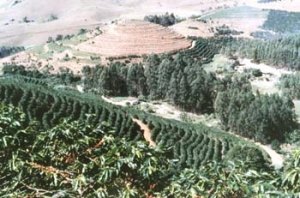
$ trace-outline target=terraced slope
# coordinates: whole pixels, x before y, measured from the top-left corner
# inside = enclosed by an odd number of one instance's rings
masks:
[[[109,26],[104,30],[104,33],[98,36],[78,45],[78,50],[93,53],[97,53],[104,56],[111,57],[118,57],[134,55],[140,56],[146,54],[158,53],[174,52],[191,47],[191,41],[187,40],[182,36],[169,29],[156,24],[151,23],[143,21],[135,20],[125,20]]]

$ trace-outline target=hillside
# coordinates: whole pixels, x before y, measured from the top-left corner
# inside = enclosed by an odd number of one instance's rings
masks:
[[[181,17],[187,17],[193,14],[198,14],[199,11],[204,12],[214,9],[221,8],[225,6],[232,6],[238,3],[236,0],[224,0],[220,1],[212,0],[203,0],[195,2],[191,0],[182,2],[178,0],[174,1],[164,0],[147,0],[143,1],[137,0],[110,1],[106,0],[91,0],[87,1],[75,0],[69,0],[62,2],[58,0],[54,0],[50,2],[46,1],[32,0],[3,0],[0,5],[0,27],[1,31],[0,40],[0,45],[23,45],[27,46],[41,44],[45,42],[49,36],[55,36],[58,34],[69,34],[77,32],[80,28],[86,28],[91,29],[111,21],[118,18],[137,19],[142,19],[145,15],[154,14],[159,14],[167,12],[172,12]]]
[[[0,64],[17,64],[26,66],[27,68],[34,66],[42,70],[48,70],[55,73],[59,72],[61,68],[67,68],[76,73],[80,73],[83,67],[87,65],[92,66],[99,64],[107,64],[111,58],[124,60],[135,61],[139,61],[138,57],[145,55],[167,53],[174,53],[192,47],[192,42],[181,35],[168,28],[158,25],[140,20],[122,20],[112,24],[104,25],[100,28],[95,29],[67,37],[59,39],[53,38],[53,40],[43,45],[39,45],[28,49],[20,53],[1,59]]]
[[[102,55],[108,57],[122,57],[132,55],[140,56],[144,55],[165,53],[176,52],[191,47],[191,41],[184,39],[181,35],[177,34],[169,29],[158,25],[147,22],[134,20],[130,20],[128,21],[118,22],[105,28],[102,34],[85,42],[78,45],[77,48],[81,51]]]
[[[129,198],[179,197],[196,198],[300,197],[300,9],[296,0],[149,0],[1,0],[0,5],[0,162],[0,197],[51,197],[55,198],[70,197]]]
[[[24,113],[18,109],[11,106],[7,106],[0,104],[0,138],[2,153],[0,157],[2,162],[0,176],[0,196],[19,197],[101,197],[147,197],[151,196],[168,197],[191,197],[198,195],[209,197],[213,196],[220,197],[250,197],[258,195],[271,195],[275,189],[276,194],[282,196],[289,195],[296,196],[300,185],[290,180],[290,175],[298,168],[300,155],[297,151],[291,155],[285,169],[281,172],[257,170],[251,168],[253,164],[247,162],[232,164],[233,163],[209,164],[201,167],[198,171],[191,169],[176,170],[177,161],[168,159],[168,150],[164,148],[151,148],[142,140],[134,141],[116,136],[112,131],[111,127],[104,123],[97,125],[86,125],[81,122],[66,120],[47,130],[39,129],[36,123],[27,128]],[[243,152],[250,155],[254,158],[259,159],[255,153],[243,146]],[[257,186],[263,189],[258,191]],[[203,185],[200,189],[199,185]]]

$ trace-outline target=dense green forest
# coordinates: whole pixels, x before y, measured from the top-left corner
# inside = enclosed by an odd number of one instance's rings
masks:
[[[294,74],[283,75],[280,80],[279,87],[283,92],[283,94],[290,96],[292,98],[296,99],[300,99],[300,73],[298,72]]]
[[[262,62],[267,64],[276,66],[281,67],[286,67],[293,70],[300,70],[300,56],[299,52],[300,44],[300,39],[299,35],[295,35],[277,39],[264,41],[260,40],[240,39],[230,39],[230,42],[224,42],[223,48],[220,52],[230,56],[234,54],[238,56],[243,57],[249,58],[256,62]]]
[[[10,55],[13,54],[17,53],[26,49],[23,47],[9,47],[3,46],[1,47],[0,48],[0,58],[2,58]]]
[[[106,95],[115,96],[146,96],[152,100],[157,100],[161,99],[166,100],[185,110],[204,113],[213,111],[213,103],[215,95],[215,86],[217,81],[215,75],[205,72],[201,66],[200,62],[184,56],[177,55],[174,59],[171,56],[161,57],[154,55],[148,58],[141,64],[124,65],[116,63],[112,64],[108,67],[99,66],[92,68],[84,68],[83,71],[85,90],[89,90]]]
[[[43,131],[38,123],[33,122],[27,123],[25,114],[16,108],[0,104],[0,145],[1,149],[0,180],[0,196],[9,197],[194,197],[198,196],[205,197],[294,197],[300,196],[299,168],[300,164],[300,151],[295,151],[289,156],[283,169],[276,171],[268,168],[263,170],[253,160],[258,157],[256,153],[248,152],[243,146],[232,152],[242,156],[247,154],[247,158],[240,161],[234,159],[221,163],[211,162],[201,166],[199,170],[193,169],[178,168],[178,160],[170,158],[167,148],[161,147],[152,148],[142,141],[132,141],[115,135],[115,129],[105,123],[89,124],[85,122],[64,120],[60,122],[55,126]]]
[[[290,133],[297,129],[297,125],[296,116],[294,110],[294,105],[292,101],[289,97],[281,97],[277,94],[269,95],[261,95],[258,93],[254,95],[249,81],[244,77],[232,79],[231,78],[223,80],[225,85],[223,90],[218,93],[215,104],[216,112],[220,119],[224,127],[242,136],[254,139],[261,142],[269,143],[273,140],[283,141]]]
[[[300,13],[296,12],[291,12],[276,10],[270,10],[268,16],[267,20],[265,22],[262,27],[264,29],[274,31],[274,32],[283,34],[286,33],[286,34],[291,33],[299,33],[300,29]]]

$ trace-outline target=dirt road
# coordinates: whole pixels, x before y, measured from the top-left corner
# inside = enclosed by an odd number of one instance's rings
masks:
[[[132,120],[139,125],[141,129],[143,132],[144,137],[146,141],[151,145],[149,146],[155,147],[156,145],[156,143],[152,140],[151,135],[151,131],[148,126],[141,121],[137,119],[135,119],[133,118]]]

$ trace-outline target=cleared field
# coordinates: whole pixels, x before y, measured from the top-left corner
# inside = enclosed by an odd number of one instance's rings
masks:
[[[241,31],[244,33],[242,34],[237,36],[240,37],[247,37],[252,38],[251,33],[253,32],[260,31],[262,26],[266,20],[269,12],[261,9],[248,6],[239,6],[237,7],[229,8],[215,11],[205,15],[200,18],[210,21],[214,27],[225,25],[229,26],[230,28],[236,30]]]
[[[82,28],[91,28],[103,25],[119,18],[125,19],[143,19],[144,15],[157,14],[162,14],[166,12],[173,13],[181,17],[189,17],[192,15],[198,15],[216,9],[221,9],[225,7],[231,7],[238,4],[242,4],[242,1],[232,0],[187,0],[183,1],[177,0],[124,0],[120,1],[114,0],[67,0],[63,1],[57,0],[46,1],[36,0],[23,0],[19,3],[13,6],[15,0],[1,0],[0,5],[0,27],[1,31],[0,40],[0,45],[6,45],[10,44],[28,46],[41,44],[45,42],[49,36],[55,37],[58,34],[73,34]],[[22,22],[24,17],[34,22],[26,23]]]
[[[174,52],[191,47],[191,41],[187,40],[182,36],[167,28],[154,24],[143,21],[135,20],[125,20],[109,26],[104,30],[104,33],[98,36],[78,45],[77,48],[82,51],[99,54],[108,57],[119,57],[133,55],[140,55],[156,53],[156,54],[168,52]]]
[[[211,19],[209,18],[216,19],[225,18],[229,19],[230,18],[237,19],[260,18],[266,18],[268,14],[268,11],[264,11],[258,8],[256,8],[248,6],[238,6],[240,7],[236,7],[224,9],[216,11],[211,14],[206,15],[203,17],[200,18],[207,19]]]
[[[207,64],[203,65],[204,70],[208,72],[222,73],[227,72],[232,72],[233,70],[232,65],[233,67],[234,61],[229,59],[226,56],[218,54],[216,55],[215,55],[211,62]]]
[[[5,63],[22,65],[29,67],[35,66],[39,69],[46,69],[54,73],[60,71],[60,68],[67,68],[76,73],[80,73],[81,69],[86,65],[93,66],[100,64],[107,64],[111,57],[117,57],[119,61],[125,61],[128,56],[134,56],[135,58],[130,58],[130,62],[137,62],[141,59],[137,57],[146,54],[147,55],[154,53],[170,53],[180,51],[192,47],[192,42],[181,35],[168,28],[163,27],[159,25],[138,20],[127,20],[125,21],[121,21],[116,24],[105,25],[102,29],[98,28],[57,41],[29,48],[25,51],[11,56],[0,59],[0,65],[7,64]]]
[[[204,37],[205,38],[214,36],[214,33],[210,30],[211,24],[210,24],[195,20],[185,20],[185,21],[178,23],[170,27],[172,29],[176,32],[187,37],[190,36],[200,37]]]
[[[271,94],[278,93],[280,92],[277,86],[278,83],[280,78],[283,74],[291,74],[292,72],[285,69],[278,69],[272,66],[271,66],[264,64],[258,64],[254,63],[249,59],[242,59],[238,61],[241,63],[241,66],[236,67],[237,71],[243,74],[245,69],[259,69],[263,74],[263,76],[261,77],[254,78],[250,79],[252,86],[254,91],[258,90],[260,93],[267,94]]]

